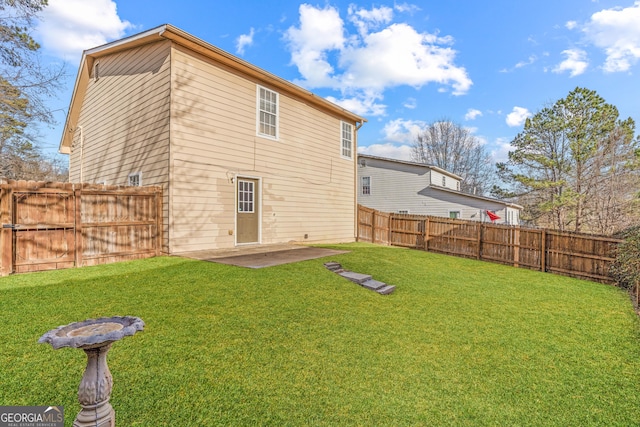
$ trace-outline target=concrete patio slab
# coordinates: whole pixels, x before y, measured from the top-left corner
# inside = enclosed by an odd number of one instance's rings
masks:
[[[179,254],[180,256],[219,263],[255,269],[308,260],[332,256],[350,252],[346,251],[296,245],[270,245],[265,246],[241,247],[227,250],[199,251]]]

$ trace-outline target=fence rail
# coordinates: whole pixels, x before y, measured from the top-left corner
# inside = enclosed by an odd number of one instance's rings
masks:
[[[87,184],[59,183],[9,180],[0,182],[0,271],[0,275],[25,272],[76,267],[143,258],[159,255],[162,247],[162,187],[128,187]]]
[[[542,229],[537,229],[428,216],[387,213],[360,206],[358,206],[358,241],[421,249],[427,251],[494,262],[514,266],[576,277],[606,283],[616,282],[609,274],[609,268],[615,259],[615,251],[621,239],[577,233],[564,232]]]

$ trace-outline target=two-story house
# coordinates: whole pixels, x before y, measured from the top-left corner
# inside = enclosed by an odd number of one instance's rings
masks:
[[[386,212],[428,215],[480,221],[491,221],[502,224],[519,225],[522,206],[504,201],[460,192],[461,177],[435,166],[362,154],[358,154],[358,177],[359,185],[357,198],[360,205]]]
[[[171,25],[163,25],[136,35],[85,51],[82,57],[59,149],[70,156],[70,181],[126,185],[159,185],[163,187],[163,220],[164,246],[167,253],[289,242],[345,242],[354,240],[356,233],[356,167],[357,131],[366,120],[306,90],[253,65]]]

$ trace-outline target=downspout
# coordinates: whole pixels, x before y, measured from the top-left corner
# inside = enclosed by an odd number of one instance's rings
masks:
[[[358,204],[358,191],[359,187],[358,174],[358,158],[357,149],[358,135],[358,131],[363,125],[365,121],[358,122],[357,120],[356,123],[354,139],[355,144],[353,156],[354,154],[354,194],[354,209],[355,213],[354,222],[354,241],[358,242],[359,230],[358,231],[359,224],[358,217],[359,213]]]
[[[84,155],[83,151],[84,141],[83,127],[79,125],[76,127],[80,129],[80,183],[83,183],[83,167]]]

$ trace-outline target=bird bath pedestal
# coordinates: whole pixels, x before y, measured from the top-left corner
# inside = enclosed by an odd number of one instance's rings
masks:
[[[115,427],[115,412],[109,402],[113,380],[107,364],[107,355],[112,343],[143,329],[144,323],[140,318],[127,316],[92,319],[61,326],[46,333],[39,339],[38,343],[50,343],[55,350],[64,347],[82,348],[88,356],[86,368],[78,390],[78,399],[82,408],[73,423],[73,427]]]

